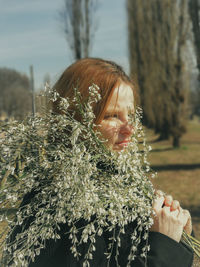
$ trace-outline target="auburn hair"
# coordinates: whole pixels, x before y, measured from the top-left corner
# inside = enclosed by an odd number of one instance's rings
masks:
[[[62,98],[67,98],[71,99],[74,95],[74,88],[76,88],[81,94],[83,101],[88,97],[89,93],[88,89],[93,83],[97,85],[100,89],[101,100],[93,106],[94,112],[96,118],[94,122],[97,124],[102,120],[115,88],[122,83],[129,85],[133,90],[134,96],[136,93],[136,89],[137,87],[124,71],[121,66],[118,65],[112,61],[105,60],[98,58],[85,58],[77,61],[68,67],[63,73],[54,86],[54,90],[56,90]],[[52,103],[53,112],[58,113],[62,113],[59,109],[59,104],[60,100],[58,97],[58,100]]]

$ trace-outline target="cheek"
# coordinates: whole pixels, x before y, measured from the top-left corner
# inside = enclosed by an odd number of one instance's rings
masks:
[[[104,138],[111,140],[112,140],[117,133],[118,132],[117,130],[117,126],[115,122],[103,122],[102,121],[101,126],[99,129],[102,134],[103,134]]]

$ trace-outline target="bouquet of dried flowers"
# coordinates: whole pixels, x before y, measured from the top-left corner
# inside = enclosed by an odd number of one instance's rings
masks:
[[[63,223],[69,225],[70,230],[69,237],[72,243],[71,251],[77,259],[80,255],[78,248],[80,244],[89,242],[88,250],[84,256],[84,266],[89,266],[89,262],[95,249],[96,236],[101,236],[104,230],[108,230],[114,233],[117,226],[119,230],[117,238],[118,247],[120,244],[120,235],[129,223],[136,222],[137,228],[133,230],[131,249],[129,257],[129,265],[135,256],[138,246],[142,241],[146,240],[146,244],[143,248],[141,254],[145,257],[148,250],[148,232],[153,222],[151,217],[152,211],[152,201],[154,197],[154,190],[149,178],[152,174],[147,159],[147,154],[150,149],[146,144],[143,130],[140,120],[141,114],[138,110],[130,120],[134,123],[134,133],[130,145],[123,152],[115,153],[106,148],[105,141],[98,130],[98,125],[94,125],[94,115],[92,111],[92,104],[100,99],[97,86],[93,85],[89,88],[90,94],[86,102],[81,102],[81,96],[77,89],[72,101],[82,117],[81,121],[76,120],[74,114],[70,110],[70,100],[64,98],[60,100],[61,115],[49,112],[42,116],[30,117],[21,123],[14,121],[3,126],[1,131],[0,152],[0,196],[1,214],[0,221],[8,221],[8,234],[7,241],[4,245],[4,262],[10,266],[28,266],[30,260],[34,260],[35,256],[40,254],[40,250],[45,247],[45,241],[49,239],[59,239],[59,225]],[[28,227],[18,234],[15,240],[10,241],[10,236],[14,227],[21,225],[34,214],[34,218]],[[108,249],[107,258],[111,257],[113,247],[117,237],[113,234]],[[22,205],[19,200],[34,191],[31,201]],[[76,223],[81,220],[85,221],[84,228],[78,238],[79,229]],[[13,219],[7,212],[7,207],[18,209]],[[59,96],[54,90],[51,94],[51,100],[56,101]]]

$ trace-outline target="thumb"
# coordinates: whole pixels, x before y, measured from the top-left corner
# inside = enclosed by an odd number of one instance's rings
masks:
[[[192,231],[192,223],[191,216],[188,210],[183,210],[184,215],[186,216],[187,220],[184,226],[184,229],[187,234],[191,235]]]

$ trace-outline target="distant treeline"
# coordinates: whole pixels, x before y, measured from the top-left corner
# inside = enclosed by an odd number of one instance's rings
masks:
[[[0,68],[0,115],[1,119],[12,118],[19,119],[23,119],[25,115],[26,115],[31,112],[31,94],[30,90],[29,79],[26,75],[12,69],[4,68]]]
[[[28,115],[32,114],[32,93],[30,84],[30,80],[28,76],[15,70],[7,68],[0,68],[0,120],[5,121],[3,120],[8,120],[13,119],[22,120]],[[34,99],[36,107],[36,112],[42,113],[47,106],[48,100],[43,95],[43,98],[37,90]],[[46,75],[44,80],[50,82],[49,75]]]

